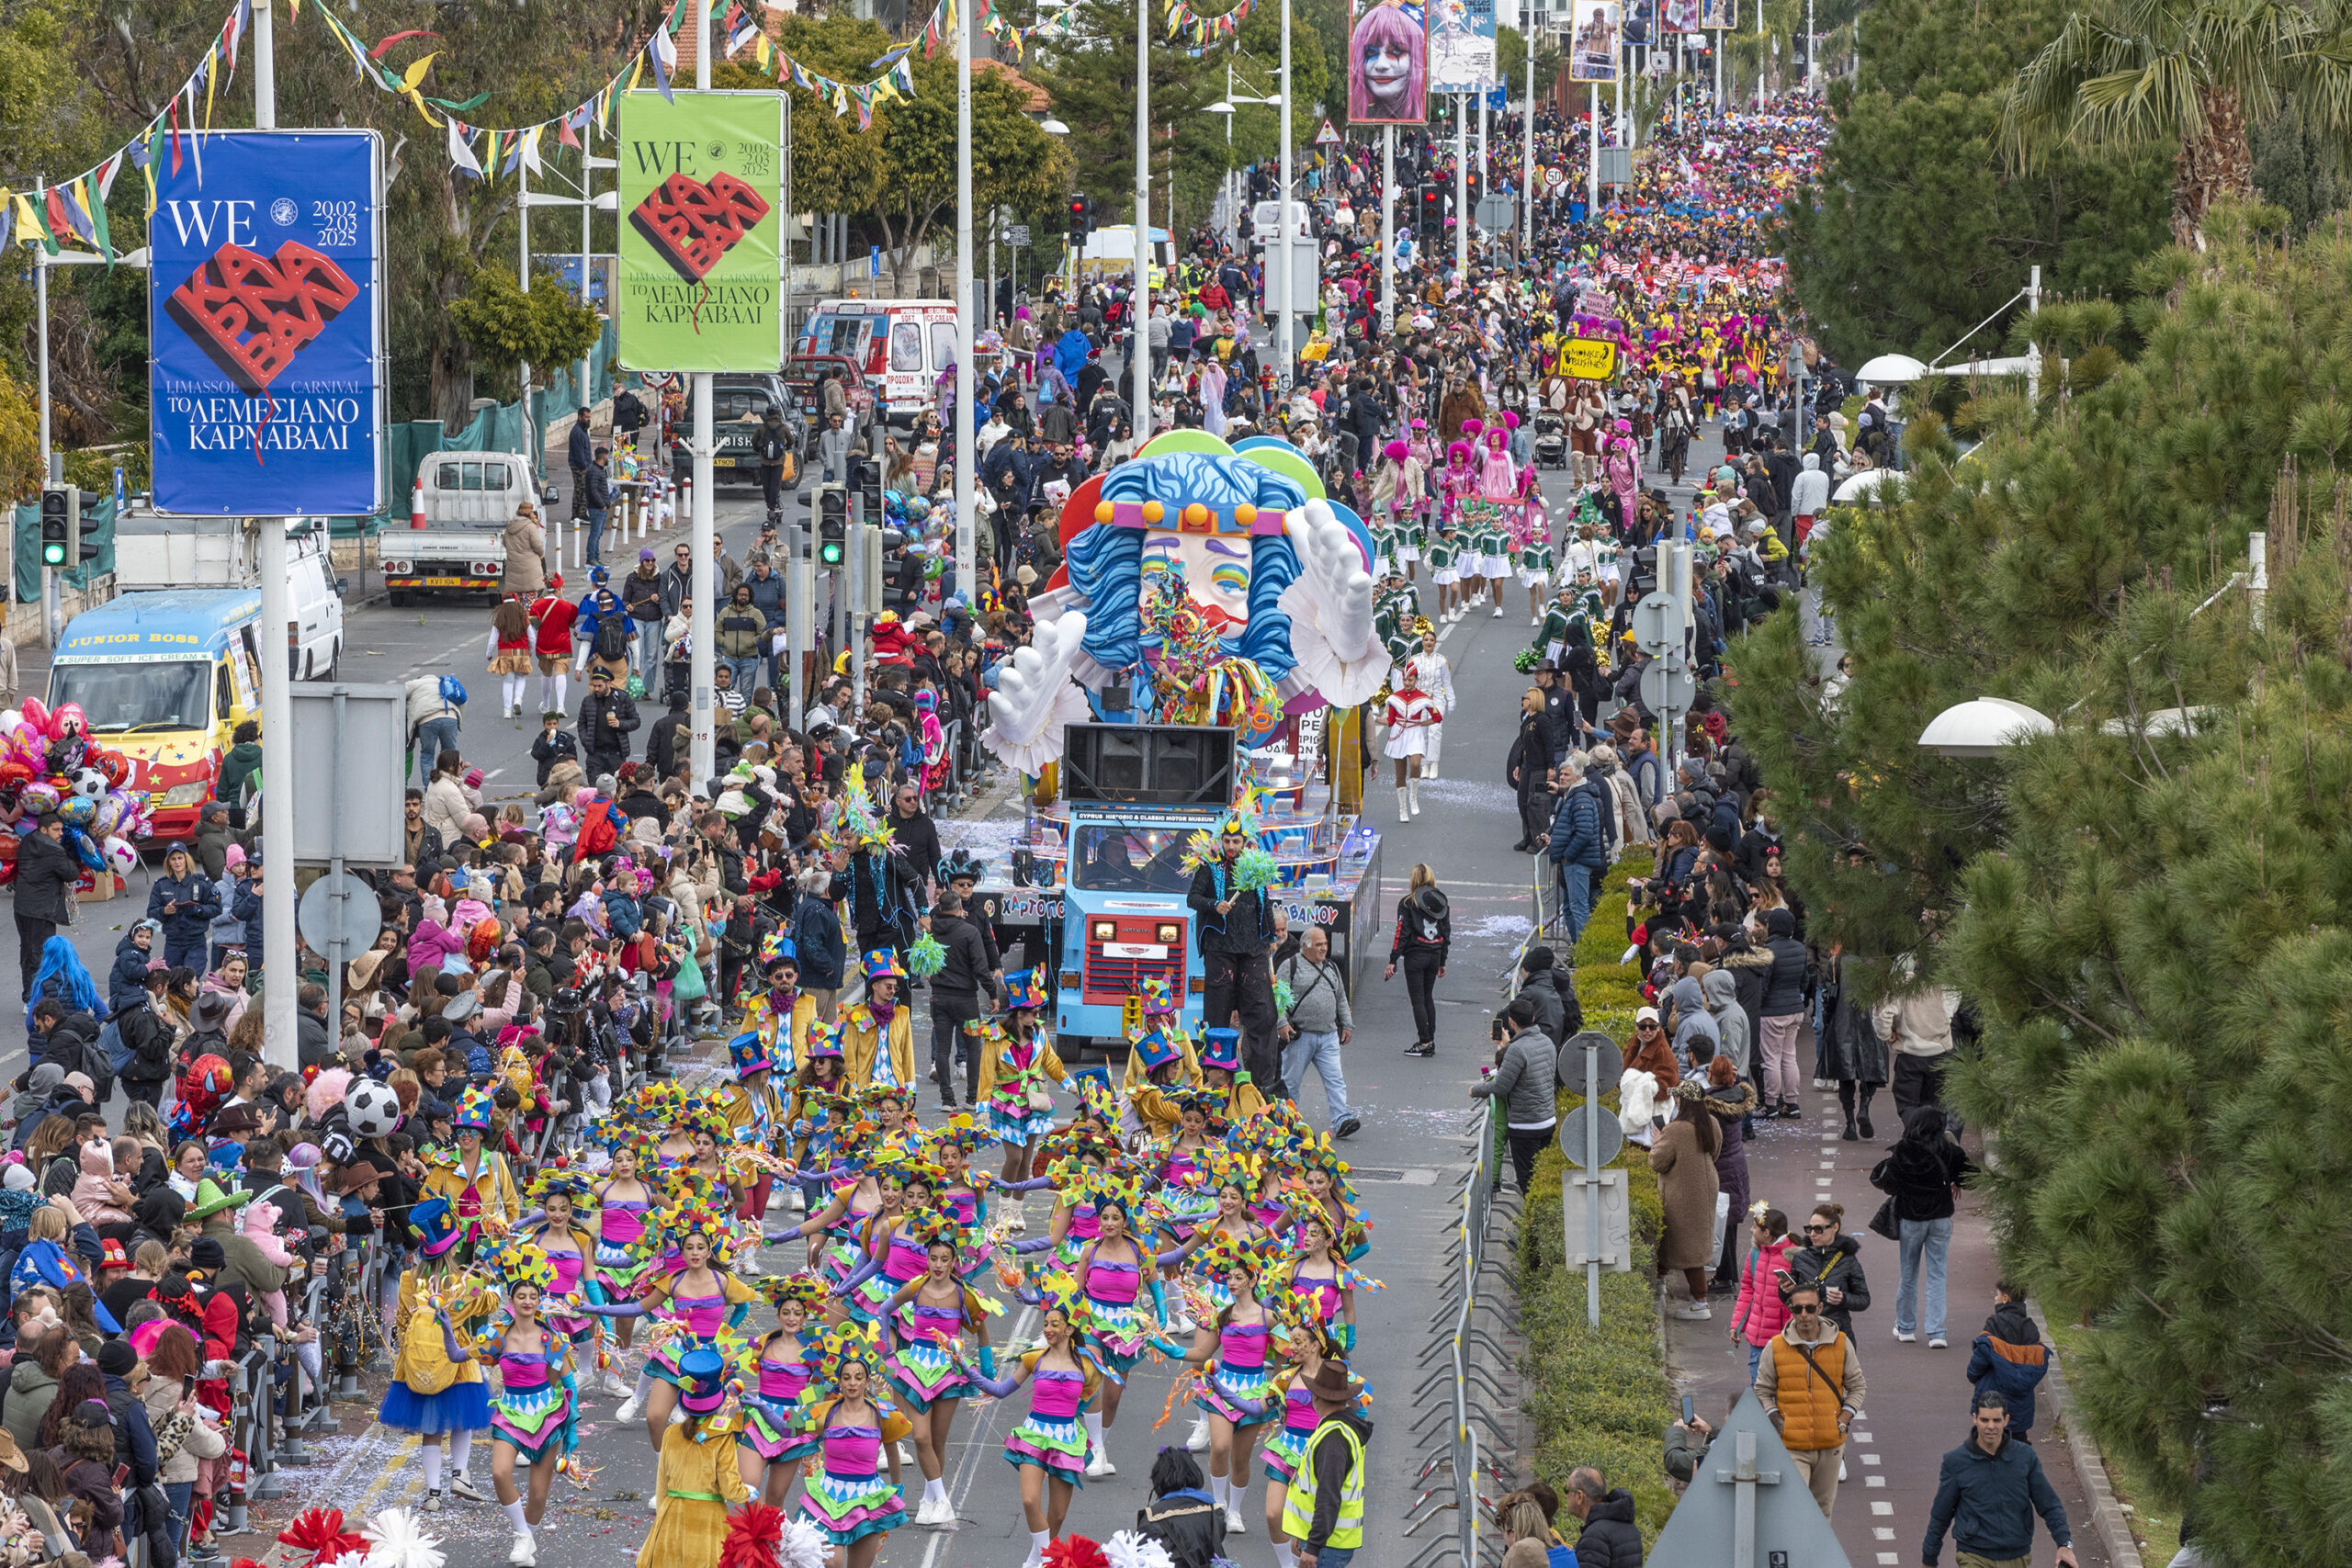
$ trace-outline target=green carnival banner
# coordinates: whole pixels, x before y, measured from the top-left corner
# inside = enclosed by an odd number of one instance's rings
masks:
[[[783,102],[776,93],[703,93],[636,91],[623,96],[619,118],[619,296],[616,310],[620,359],[634,370],[775,372],[783,354],[780,272]]]

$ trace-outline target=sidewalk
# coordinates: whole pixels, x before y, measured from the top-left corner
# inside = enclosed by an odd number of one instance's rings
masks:
[[[1943,1455],[1966,1436],[1970,1387],[1964,1375],[1973,1341],[1992,1307],[1996,1269],[1987,1220],[1979,1200],[1964,1196],[1955,1224],[1948,1269],[1946,1350],[1928,1348],[1923,1303],[1918,1339],[1903,1345],[1892,1337],[1898,1276],[1896,1247],[1866,1228],[1883,1195],[1870,1186],[1869,1175],[1898,1131],[1890,1094],[1882,1091],[1871,1104],[1877,1139],[1847,1144],[1835,1090],[1807,1090],[1804,1121],[1760,1122],[1747,1145],[1751,1192],[1786,1213],[1793,1230],[1815,1203],[1829,1200],[1845,1205],[1844,1228],[1863,1239],[1860,1258],[1872,1304],[1854,1316],[1855,1340],[1868,1384],[1864,1413],[1854,1425],[1833,1522],[1855,1568],[1917,1565]],[[1733,1298],[1716,1296],[1713,1322],[1666,1321],[1668,1368],[1680,1392],[1693,1396],[1700,1416],[1716,1424],[1747,1382],[1745,1340],[1736,1350],[1727,1340]],[[2066,1510],[2075,1550],[2084,1568],[2109,1568],[2081,1478],[2057,1432],[2055,1405],[2045,1391],[2034,1428],[2035,1447]],[[2038,1528],[2033,1562],[2052,1563],[2052,1543]],[[1954,1552],[1948,1537],[1940,1562],[1951,1564]],[[1812,1060],[1810,1045],[1800,1049],[1800,1063]]]

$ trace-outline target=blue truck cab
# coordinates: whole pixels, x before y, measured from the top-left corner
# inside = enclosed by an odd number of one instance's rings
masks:
[[[1193,877],[1182,863],[1193,833],[1216,829],[1221,809],[1071,801],[1062,916],[1055,1027],[1067,1061],[1073,1035],[1102,1047],[1118,1048],[1140,1016],[1139,992],[1147,976],[1162,976],[1181,1001],[1183,1022],[1191,1031],[1198,1029],[1204,975],[1187,897]]]

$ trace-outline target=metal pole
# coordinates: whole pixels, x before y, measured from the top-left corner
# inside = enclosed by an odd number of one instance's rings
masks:
[[[1454,107],[1456,128],[1456,220],[1455,260],[1458,278],[1467,288],[1468,234],[1471,218],[1467,190],[1467,106],[1463,95],[1456,94]]]
[[[814,587],[812,560],[796,545],[789,553],[788,567],[791,575],[787,583],[787,655],[790,660],[791,677],[789,682],[788,708],[790,728],[796,732],[803,731],[807,695],[802,672],[810,641]]]
[[[281,750],[280,766],[264,769],[266,780],[276,779],[278,788],[266,788],[262,825],[262,863],[264,921],[264,1056],[271,1065],[293,1070],[298,1065],[296,911],[291,822],[291,759]],[[289,572],[286,517],[262,518],[260,530],[262,728],[265,745],[290,746],[290,671],[285,634],[289,616]],[[275,129],[274,30],[269,0],[254,5],[254,121],[258,129]]]
[[[57,458],[52,449],[52,404],[51,389],[48,292],[48,255],[46,246],[36,244],[33,249],[37,300],[39,381],[39,433],[41,483],[54,485],[59,479]],[[41,569],[42,623],[45,641],[54,649],[62,631],[56,577],[45,559]],[[45,178],[37,176],[34,198],[36,212],[45,210]]]
[[[1135,167],[1135,276],[1130,297],[1128,367],[1135,434],[1138,443],[1148,440],[1152,432],[1148,352],[1149,276],[1151,255],[1149,215],[1149,56],[1151,7],[1148,3],[1136,5],[1136,92]]]
[[[1600,1180],[1598,1131],[1601,1088],[1598,1080],[1598,1046],[1585,1045],[1585,1116],[1586,1150],[1583,1163],[1589,1184],[1587,1192],[1589,1235],[1587,1272],[1589,1325],[1596,1329],[1600,1324],[1600,1287],[1603,1190]]]
[[[1382,126],[1383,174],[1381,193],[1380,271],[1381,291],[1381,335],[1384,346],[1393,335],[1395,321],[1394,155],[1395,152],[1395,125]]]
[[[335,849],[330,863],[330,897],[337,912],[330,926],[326,967],[327,1017],[331,1049],[339,1050],[341,1038],[341,1007],[345,944],[343,936],[343,909],[346,901],[341,882],[345,866],[339,830],[334,838]],[[333,688],[334,720],[331,737],[330,787],[335,822],[341,822],[342,790],[341,756],[347,714],[347,687],[339,682]]]
[[[519,185],[518,216],[518,279],[520,291],[526,297],[531,288],[530,241],[528,217],[530,207],[529,166],[526,161],[518,160],[516,167]],[[521,416],[526,438],[526,456],[531,457],[533,477],[540,477],[543,471],[541,457],[544,442],[536,427],[532,399],[532,367],[526,359],[519,361],[519,386]]]
[[[850,604],[849,634],[852,644],[854,713],[863,716],[867,698],[867,632],[872,623],[865,607],[873,586],[867,581],[867,535],[877,525],[864,519],[861,496],[853,493],[850,502],[849,547],[845,560]]]
[[[970,5],[956,7],[958,144],[956,295],[957,305],[955,326],[956,367],[953,432],[955,444],[954,489],[956,525],[953,539],[955,582],[975,607],[980,603],[975,580],[976,482],[975,400],[978,385],[976,363],[973,244],[973,128]],[[990,236],[990,270],[993,274],[994,241]],[[1136,342],[1144,342],[1139,326]]]
[[[690,591],[693,602],[690,624],[691,746],[692,783],[698,788],[706,785],[715,772],[714,676],[715,570],[714,383],[712,374],[703,371],[693,375],[692,497]],[[711,29],[707,9],[696,6],[695,91],[709,91]]]
[[[1529,23],[1526,37],[1526,93],[1522,139],[1522,172],[1521,183],[1520,252],[1522,258],[1532,256],[1532,218],[1535,189],[1533,172],[1535,101],[1535,40],[1534,19],[1532,7],[1524,19]]]
[[[1668,670],[1685,667],[1688,633],[1690,624],[1692,547],[1688,537],[1674,539],[1667,551],[1668,591],[1674,602],[1676,615],[1668,630],[1668,647],[1660,662]],[[1683,752],[1682,708],[1663,708],[1660,714],[1662,736],[1667,747],[1667,765],[1670,773],[1679,767]]]
[[[1815,89],[1817,80],[1818,36],[1815,30],[1815,14],[1814,0],[1806,0],[1806,28],[1807,42],[1805,84],[1809,92]]]
[[[1293,119],[1295,102],[1292,65],[1292,8],[1290,0],[1283,0],[1281,19],[1279,184],[1277,233],[1280,245],[1277,340],[1277,389],[1286,395],[1291,386],[1295,359],[1293,306],[1293,237],[1290,216],[1293,185]]]
[[[2030,342],[2028,355],[2029,408],[2038,403],[2038,392],[2041,366],[2041,356],[2038,343]],[[2041,288],[2041,266],[2037,265],[2031,267],[2027,292],[2030,316],[2038,311]]]
[[[582,141],[580,299],[583,306],[592,302],[591,265],[594,164],[590,154],[593,134],[593,117],[584,130]],[[594,402],[590,355],[581,356],[578,380],[579,402],[584,404]]]
[[[1599,157],[1601,130],[1599,120],[1598,83],[1589,84],[1589,140],[1588,221],[1597,221],[1599,206]]]

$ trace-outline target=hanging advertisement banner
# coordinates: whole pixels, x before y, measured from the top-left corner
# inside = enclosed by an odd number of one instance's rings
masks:
[[[1736,30],[1737,26],[1736,0],[1699,0],[1699,28],[1705,30]]]
[[[1387,0],[1360,2],[1355,8],[1348,62],[1350,119],[1356,124],[1420,124],[1426,122],[1429,73],[1428,41],[1423,7]]]
[[[616,316],[620,358],[634,369],[774,372],[783,358],[781,290],[783,97],[777,93],[698,93],[637,91],[622,97],[619,118],[619,296]]]
[[[1495,84],[1498,21],[1494,0],[1445,0],[1439,9],[1429,31],[1430,90],[1440,93],[1481,93]]]
[[[1570,64],[1571,80],[1598,84],[1614,83],[1619,77],[1621,6],[1612,3],[1597,4],[1585,0],[1577,6],[1576,14],[1583,18],[1575,28]]]
[[[383,146],[374,130],[221,130],[151,146],[154,209],[149,224],[153,497],[159,512],[213,515],[370,514],[381,510],[386,345],[382,267]]]

